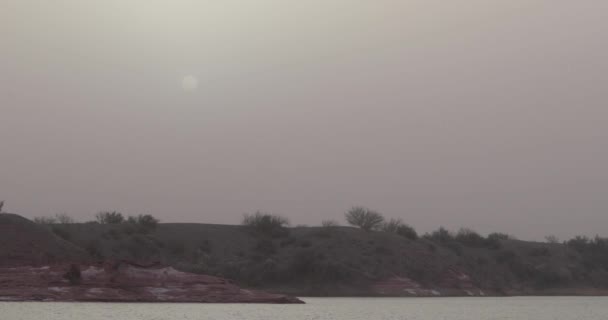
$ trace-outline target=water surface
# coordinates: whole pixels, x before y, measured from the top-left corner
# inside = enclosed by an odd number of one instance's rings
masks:
[[[163,320],[175,319],[186,320],[239,320],[243,319],[256,320],[295,320],[308,319],[349,320],[385,320],[392,319],[415,320],[526,320],[608,320],[608,297],[514,297],[512,298],[305,298],[307,305],[202,304],[170,304],[78,303],[6,302],[0,303],[0,319],[15,320]]]

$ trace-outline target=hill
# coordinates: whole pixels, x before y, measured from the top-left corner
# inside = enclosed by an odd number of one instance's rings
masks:
[[[366,232],[352,227],[304,227],[290,228],[277,235],[261,234],[243,226],[202,224],[159,224],[155,230],[140,232],[130,224],[108,225],[89,223],[85,224],[70,224],[56,227],[71,242],[86,249],[91,255],[101,258],[112,257],[142,261],[158,261],[185,271],[215,275],[232,279],[243,285],[300,295],[500,295],[523,294],[597,294],[608,288],[608,273],[604,264],[591,263],[598,255],[591,256],[569,245],[523,241],[502,237],[492,239],[450,235],[446,238],[424,237],[412,240],[393,233],[381,232]]]
[[[74,244],[64,240],[59,237],[49,228],[34,223],[20,216],[14,214],[2,213],[0,216],[0,266],[20,265],[26,263],[37,265],[51,263],[58,261],[83,260],[88,258],[89,256],[83,249]]]
[[[19,243],[23,254],[19,259],[39,259],[36,255],[27,255],[28,243],[43,236],[50,241],[48,247],[36,247],[56,259],[63,250],[77,256],[84,250],[90,260],[123,259],[145,263],[159,262],[179,270],[228,278],[244,286],[296,295],[329,296],[373,295],[406,296],[564,294],[604,294],[608,292],[608,246],[602,248],[603,240],[572,242],[566,244],[519,241],[500,234],[482,238],[473,232],[454,234],[444,232],[413,239],[393,233],[376,231],[368,232],[356,228],[335,226],[283,228],[277,233],[260,232],[243,226],[203,224],[161,224],[151,229],[141,228],[131,223],[109,224],[90,223],[58,224],[41,227],[21,218],[19,223],[27,225],[28,230],[36,230],[11,241]],[[52,233],[62,237],[61,242]]]

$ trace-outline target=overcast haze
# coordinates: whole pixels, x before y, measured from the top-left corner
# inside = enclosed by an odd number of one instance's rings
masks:
[[[424,233],[442,225],[452,229],[470,227],[484,233],[501,230],[525,239],[540,239],[552,233],[563,239],[579,234],[608,236],[608,96],[608,2],[559,0],[443,0],[181,1],[123,0],[101,1],[65,0],[45,1],[3,0],[0,6],[0,200],[6,200],[5,209],[30,217],[65,212],[85,221],[101,210],[118,210],[127,214],[150,213],[167,222],[237,223],[245,212],[260,210],[283,214],[295,224],[318,224],[324,219],[343,220],[343,212],[353,205],[369,206],[391,217],[400,217]]]

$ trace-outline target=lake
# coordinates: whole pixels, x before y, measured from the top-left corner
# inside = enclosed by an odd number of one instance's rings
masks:
[[[487,298],[304,298],[306,305],[204,304],[171,304],[79,303],[9,302],[0,302],[0,319],[5,320],[143,320],[163,320],[167,319],[194,320],[238,320],[242,319],[255,320],[298,320],[302,319],[355,320],[385,320],[392,319],[415,320],[525,320],[608,320],[608,297],[521,297]]]

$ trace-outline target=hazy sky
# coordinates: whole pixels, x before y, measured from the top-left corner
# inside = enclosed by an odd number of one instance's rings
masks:
[[[390,217],[400,217],[424,233],[442,225],[454,229],[464,226],[483,232],[504,231],[525,239],[540,239],[552,233],[563,239],[577,234],[608,235],[608,0],[365,0],[249,0],[104,0],[2,0],[0,6],[0,200],[6,200],[5,209],[30,217],[65,212],[85,221],[101,210],[120,210],[127,214],[152,213],[167,222],[237,223],[245,212],[260,210],[283,214],[295,224],[318,224],[324,219],[343,220],[343,212],[354,204],[371,207]]]

